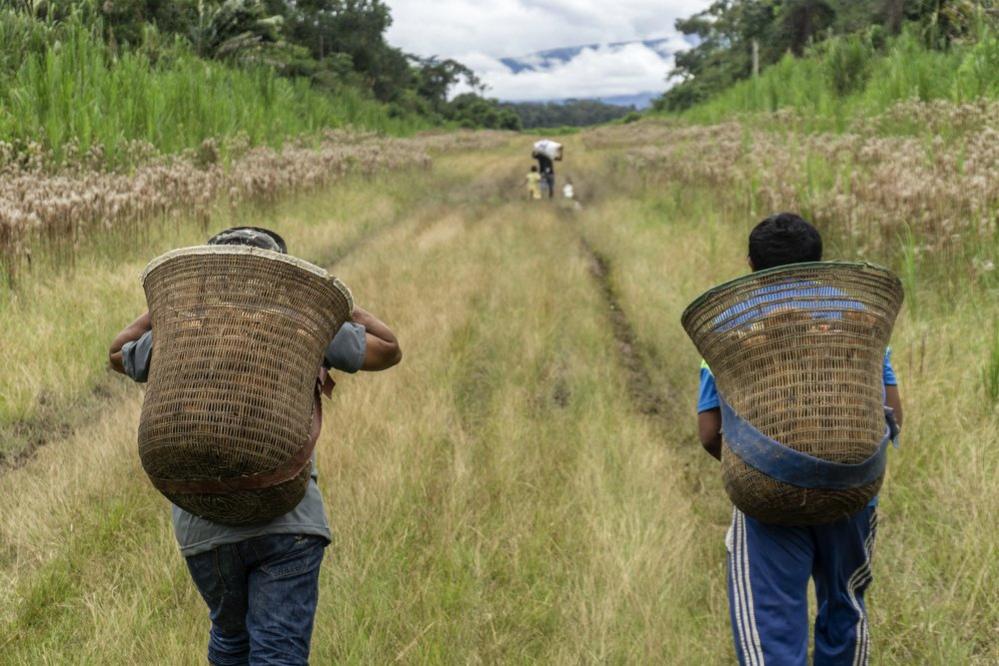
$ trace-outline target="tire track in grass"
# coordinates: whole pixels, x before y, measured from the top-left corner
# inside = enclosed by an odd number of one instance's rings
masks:
[[[657,379],[653,367],[665,365],[666,361],[660,357],[659,350],[641,341],[622,304],[622,299],[614,283],[612,259],[591,243],[574,217],[584,208],[600,208],[604,193],[613,181],[613,174],[604,170],[604,164],[587,164],[574,174],[577,195],[572,206],[563,205],[559,209],[559,216],[575,236],[588,265],[589,271],[602,297],[610,324],[620,365],[624,369],[629,396],[637,412],[650,418],[662,431],[673,434],[676,419],[681,417],[682,405],[677,388]],[[579,198],[579,193],[586,193],[586,200]]]
[[[637,411],[665,425],[670,415],[674,412],[673,401],[667,399],[668,391],[655,382],[649,368],[649,353],[640,342],[634,327],[624,309],[611,277],[612,268],[610,259],[598,250],[580,233],[577,238],[589,265],[589,271],[598,287],[606,308],[620,364],[625,371],[629,395]]]
[[[105,375],[87,391],[85,395],[65,402],[53,402],[43,393],[37,401],[36,413],[32,417],[18,419],[0,426],[0,439],[6,446],[11,447],[11,451],[0,451],[0,474],[21,468],[33,458],[39,448],[59,439],[68,438],[80,426],[90,422],[120,394],[120,386],[111,375]]]
[[[656,349],[642,343],[622,304],[622,300],[613,281],[613,267],[611,259],[595,247],[573,220],[578,208],[561,207],[559,216],[571,229],[578,242],[589,268],[589,272],[599,290],[606,309],[620,366],[624,369],[629,397],[637,412],[651,419],[662,430],[672,432],[675,420],[679,415],[679,402],[675,388],[656,381],[652,367],[663,363]],[[600,205],[590,199],[587,206]]]
[[[706,474],[699,446],[689,447],[684,424],[691,422],[681,388],[669,381],[659,369],[667,367],[672,363],[660,348],[641,340],[622,303],[622,298],[614,281],[614,263],[608,255],[602,252],[590,241],[576,219],[578,208],[562,208],[560,216],[576,239],[605,306],[620,365],[624,371],[629,398],[637,413],[647,418],[676,456],[676,463],[679,475],[692,497],[697,497],[697,507],[709,502],[708,497],[716,497],[711,486],[705,484]],[[580,191],[594,192],[585,173],[577,179]],[[586,200],[586,208],[600,206],[599,190],[595,202],[592,196]],[[593,178],[593,183],[601,183],[600,187],[608,186],[609,178]],[[725,510],[716,515],[728,515]]]

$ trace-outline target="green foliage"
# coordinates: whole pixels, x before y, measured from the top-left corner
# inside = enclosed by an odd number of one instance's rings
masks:
[[[855,35],[842,38],[833,39],[826,42],[826,54],[822,60],[826,73],[828,85],[838,96],[846,96],[864,88],[870,75],[870,70],[874,55],[874,50],[869,41]]]
[[[142,51],[127,51],[113,57],[95,31],[73,20],[51,30],[52,46],[29,53],[18,66],[0,70],[0,139],[23,149],[35,142],[59,159],[72,141],[81,151],[100,150],[111,164],[128,164],[134,141],[146,141],[167,154],[198,146],[204,139],[244,134],[255,144],[278,144],[290,136],[312,133],[324,128],[352,125],[394,132],[408,132],[422,124],[413,117],[392,118],[385,107],[364,99],[362,92],[346,87],[335,96],[316,91],[305,80],[281,78],[270,67],[258,66],[235,68],[199,59],[179,41],[170,46],[170,57],[154,66]],[[38,36],[21,31],[32,41]],[[0,26],[7,22],[0,15]]]
[[[999,39],[989,27],[982,28],[983,36],[964,56],[957,70],[954,82],[954,98],[959,101],[985,97],[990,98],[999,97],[999,47]]]
[[[448,110],[448,94],[454,85],[463,81],[467,86],[475,90],[482,90],[481,82],[471,69],[452,59],[441,60],[436,57],[423,59],[410,55],[410,60],[415,64],[414,76],[416,83],[414,92],[421,98],[425,100],[436,113],[446,114]]]
[[[943,52],[981,39],[997,16],[993,0],[716,0],[706,9],[675,24],[682,33],[698,38],[698,45],[676,55],[676,68],[670,76],[678,82],[657,101],[658,110],[683,111],[708,100],[753,75],[753,54],[755,49],[760,70],[782,63],[788,53],[798,57],[822,53],[827,67],[823,77],[838,96],[851,94],[863,88],[871,72],[869,66],[876,53],[885,47],[888,37],[904,31],[906,37],[893,51],[903,58],[914,48],[918,57],[928,50]],[[996,69],[995,54],[990,51],[982,53],[978,68],[970,76],[975,86],[983,80],[989,81],[988,68]],[[941,93],[930,90],[934,82],[928,79],[915,83],[920,99],[940,98]],[[901,81],[904,87],[912,89],[911,81]]]
[[[22,61],[25,53],[35,53],[46,49],[54,37],[55,28],[51,25],[34,19],[24,14],[7,11],[0,13],[0,77],[5,72],[13,71]]]
[[[191,32],[193,45],[197,54],[206,58],[221,59],[245,63],[259,62],[270,53],[277,55],[284,46],[281,35],[283,17],[279,15],[268,16],[262,0],[226,0],[221,5],[206,7],[200,4],[198,23]]]
[[[457,96],[451,101],[447,110],[447,118],[465,128],[474,128],[481,127],[495,129],[521,130],[521,121],[515,112],[498,104],[495,100],[486,99],[473,93],[466,93]]]
[[[828,29],[833,25],[836,15],[836,10],[831,3],[824,0],[786,0],[779,4],[776,14],[776,20],[786,41],[787,48],[796,55],[800,56],[815,37]]]
[[[982,381],[987,399],[990,405],[999,405],[999,322],[996,322],[992,345],[988,351],[985,365],[982,371]]]
[[[920,269],[919,271],[918,253],[916,245],[916,237],[910,226],[906,226],[900,240],[900,277],[905,291],[907,306],[913,319],[919,318],[920,312],[920,300],[918,292]]]
[[[414,85],[414,76],[407,58],[403,52],[387,44],[383,35],[391,24],[390,10],[382,0],[307,0],[294,2],[287,0],[265,0],[267,12],[284,18],[286,40],[303,48],[309,60],[308,67],[317,80],[328,80],[332,72],[335,81],[361,87],[381,101],[394,102]],[[348,72],[343,66],[349,63]]]
[[[480,82],[471,70],[454,60],[418,59],[386,44],[384,34],[392,20],[387,5],[380,0],[241,0],[164,2],[160,0],[25,0],[0,11],[0,142],[12,143],[15,153],[30,155],[37,145],[58,162],[70,143],[73,151],[99,151],[110,164],[127,164],[133,142],[143,141],[166,153],[198,146],[205,139],[244,134],[254,143],[280,143],[284,138],[348,124],[397,133],[437,123],[454,122],[463,126],[519,129],[517,115],[476,94],[449,101],[448,92],[460,81],[481,93]]]
[[[880,50],[876,47],[877,33],[832,38],[810,50],[803,59],[788,54],[756,78],[738,82],[686,112],[688,119],[705,122],[716,122],[737,113],[770,112],[788,108],[801,112],[806,123],[817,128],[843,129],[850,119],[879,114],[898,102],[912,99],[963,102],[973,99],[999,97],[999,39],[992,29],[984,29],[974,44],[954,44],[946,51],[927,48],[917,25],[912,26],[897,37],[888,39]]]

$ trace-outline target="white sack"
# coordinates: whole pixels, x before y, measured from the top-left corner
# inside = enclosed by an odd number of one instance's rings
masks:
[[[553,161],[558,161],[562,160],[563,148],[562,144],[549,140],[545,139],[539,141],[534,144],[533,155],[543,154]]]

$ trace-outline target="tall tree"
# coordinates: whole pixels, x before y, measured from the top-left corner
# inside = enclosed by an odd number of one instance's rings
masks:
[[[825,0],[788,0],[781,5],[778,18],[789,49],[797,56],[801,56],[804,52],[805,48],[814,38],[832,25],[836,17],[836,10]]]

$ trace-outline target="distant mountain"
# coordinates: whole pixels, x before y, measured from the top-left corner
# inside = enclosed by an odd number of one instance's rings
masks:
[[[674,47],[675,41],[663,38],[604,44],[591,44],[572,46],[539,51],[525,56],[501,58],[500,62],[513,74],[525,72],[543,72],[568,63],[588,49],[620,49],[636,44],[640,44],[656,53],[665,61],[671,61],[676,51]],[[591,98],[607,104],[641,109],[648,108],[654,99],[660,96],[663,91],[636,91],[632,94]],[[547,101],[555,103],[564,103],[571,100],[553,99]],[[696,41],[684,39],[691,46],[696,45]],[[511,100],[506,101],[516,102],[521,100]]]
[[[525,56],[503,58],[499,61],[515,74],[525,71],[537,71],[548,69],[557,64],[565,64],[580,55],[584,50],[601,48],[618,49],[635,44],[641,44],[657,53],[665,60],[671,59],[674,53],[670,46],[670,39],[660,39],[642,40],[604,44],[591,44],[557,48],[536,52]]]
[[[662,91],[653,92],[649,91],[627,95],[604,97],[597,98],[602,102],[612,105],[627,107],[634,107],[638,109],[644,109],[650,107],[654,99],[658,98],[662,95]]]
[[[627,95],[592,97],[539,100],[520,100],[510,99],[502,101],[517,104],[525,103],[550,104],[565,105],[580,101],[595,101],[614,106],[639,109],[640,110],[649,108],[654,100],[662,95],[662,91],[650,91]]]

